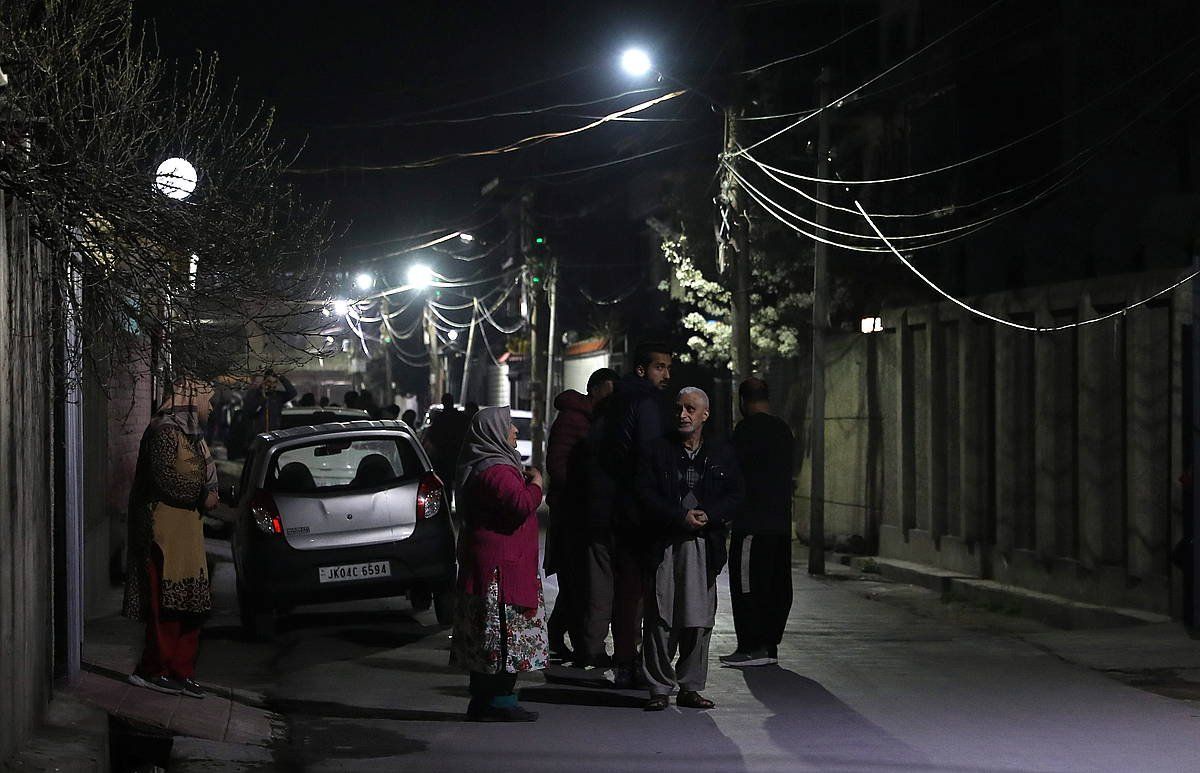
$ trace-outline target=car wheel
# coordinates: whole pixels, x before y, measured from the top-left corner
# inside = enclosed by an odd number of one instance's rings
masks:
[[[427,587],[422,586],[413,588],[409,591],[408,596],[414,610],[420,612],[428,610],[432,605],[434,600],[433,595]]]
[[[451,625],[453,621],[455,598],[455,592],[451,587],[434,593],[433,604],[438,625]]]
[[[273,610],[258,608],[240,582],[237,585],[237,593],[240,619],[244,633],[252,640],[263,640],[273,638],[275,617]]]

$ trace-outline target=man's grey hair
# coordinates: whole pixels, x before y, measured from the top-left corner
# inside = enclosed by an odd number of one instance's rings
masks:
[[[705,408],[710,408],[710,401],[708,395],[703,390],[696,387],[684,387],[677,394],[677,400],[689,394],[697,394],[702,400]]]

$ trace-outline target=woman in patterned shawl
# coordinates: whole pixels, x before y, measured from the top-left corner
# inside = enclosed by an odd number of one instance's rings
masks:
[[[217,505],[216,469],[203,436],[212,394],[209,384],[185,377],[176,380],[165,402],[142,436],[129,507],[128,563],[123,614],[146,624],[145,645],[140,662],[128,679],[132,684],[165,693],[202,698],[205,692],[192,678],[198,649],[200,625],[212,606],[201,515]]]
[[[524,471],[516,448],[517,428],[512,425],[509,407],[483,408],[473,417],[458,458],[454,493],[463,526],[459,541],[459,574],[450,662],[470,672],[470,702],[466,717],[473,721],[535,721],[538,714],[519,706],[514,690],[518,673],[547,667],[548,643],[539,566],[538,524],[536,512],[542,500],[542,475],[535,467]]]

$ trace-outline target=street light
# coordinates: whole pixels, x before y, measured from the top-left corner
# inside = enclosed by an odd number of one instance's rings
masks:
[[[407,272],[407,281],[409,285],[416,289],[421,290],[428,288],[434,279],[434,271],[428,266],[420,263],[411,265]]]
[[[197,182],[197,174],[193,165],[185,159],[174,157],[161,162],[156,172],[155,185],[162,194],[172,199],[181,200],[188,198],[194,190]]]
[[[344,299],[336,299],[332,301],[332,308],[335,315],[343,317],[347,315],[350,307],[349,301]]]
[[[625,72],[634,77],[640,77],[646,75],[652,69],[652,63],[650,57],[643,49],[637,48],[629,48],[622,53],[620,60],[621,67]]]
[[[475,238],[472,234],[465,232],[458,234],[458,238],[465,243],[470,243],[475,241]]]
[[[355,278],[355,286],[361,291],[369,291],[373,286],[375,281],[373,276],[371,274],[363,272],[358,274]]]

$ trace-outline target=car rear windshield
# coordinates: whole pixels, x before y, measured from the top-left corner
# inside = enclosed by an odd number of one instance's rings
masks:
[[[265,486],[271,492],[296,494],[311,493],[340,493],[374,489],[395,483],[419,478],[423,468],[416,451],[406,438],[393,436],[346,438],[329,437],[301,446],[293,446],[278,452],[271,461]]]

